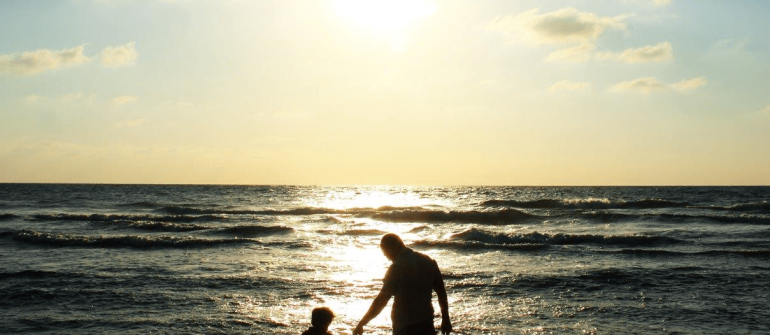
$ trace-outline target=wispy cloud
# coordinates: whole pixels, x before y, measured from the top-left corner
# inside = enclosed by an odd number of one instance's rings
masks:
[[[669,61],[674,59],[672,43],[667,42],[663,42],[656,45],[646,46],[640,48],[628,49],[620,53],[604,52],[600,52],[596,54],[596,58],[600,60],[610,60],[628,63],[639,63],[660,62]]]
[[[60,50],[54,50],[44,49],[28,52],[9,54],[0,54],[0,74],[11,75],[32,75],[52,70],[69,67],[89,62],[92,60],[83,54],[84,46],[82,45],[77,47]]]
[[[120,96],[113,99],[112,100],[112,104],[116,106],[117,106],[125,105],[134,103],[139,99],[135,96]]]
[[[135,43],[133,41],[121,46],[111,47],[107,47],[102,50],[99,55],[99,61],[106,66],[116,67],[133,64],[137,58],[138,53],[135,47]]]
[[[593,55],[593,51],[596,47],[591,43],[585,42],[587,43],[582,43],[576,46],[561,49],[554,52],[549,55],[546,59],[548,61],[555,61],[578,62],[585,62],[589,60]]]
[[[658,91],[663,90],[667,88],[667,86],[655,78],[653,77],[647,77],[645,78],[640,78],[628,81],[621,82],[611,87],[612,91],[620,92],[625,91],[636,91],[648,94],[653,91]]]
[[[134,42],[130,42],[124,45],[113,47],[105,47],[95,58],[89,57],[84,54],[84,45],[72,48],[57,50],[43,49],[20,53],[0,54],[0,75],[18,75],[22,76],[39,74],[48,71],[71,67],[92,62],[96,57],[102,65],[116,67],[135,63],[138,54]]]
[[[621,82],[611,87],[610,90],[616,92],[640,92],[646,94],[658,91],[664,91],[670,89],[681,92],[694,90],[706,84],[707,82],[706,78],[700,77],[688,79],[672,84],[666,84],[653,77],[648,77],[644,78],[640,78],[628,81]]]
[[[557,82],[548,89],[553,92],[560,91],[572,91],[585,90],[590,88],[591,84],[587,82],[573,82],[566,80],[562,80],[564,81]]]
[[[759,114],[761,115],[770,117],[770,105],[768,105],[758,111]]]
[[[705,77],[698,77],[696,78],[688,79],[672,84],[671,87],[673,89],[681,92],[694,90],[702,86],[706,85],[708,81]]]
[[[625,30],[626,26],[623,20],[629,15],[623,15],[615,17],[603,17],[593,13],[581,12],[574,8],[566,8],[543,14],[539,14],[540,10],[536,8],[515,16],[510,15],[496,18],[492,23],[487,26],[488,29],[502,32],[514,39],[518,36],[522,39],[537,43],[584,43],[594,41],[607,29],[618,29]]]

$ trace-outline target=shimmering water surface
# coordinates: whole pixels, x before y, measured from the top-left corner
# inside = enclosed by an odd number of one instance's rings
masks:
[[[344,187],[0,184],[0,333],[116,333],[297,334],[309,326],[310,309],[324,305],[338,313],[331,330],[346,335],[365,312],[377,292],[388,263],[377,246],[385,232],[399,233],[408,245],[437,259],[445,277],[453,322],[459,334],[767,334],[770,330],[770,187]],[[368,334],[390,334],[389,307],[367,327]]]

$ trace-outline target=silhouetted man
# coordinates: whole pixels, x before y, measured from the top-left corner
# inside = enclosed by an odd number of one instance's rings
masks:
[[[353,331],[353,335],[363,334],[363,327],[380,313],[393,295],[394,299],[391,315],[394,335],[436,335],[433,323],[432,291],[436,292],[441,310],[442,321],[441,330],[443,334],[449,334],[452,330],[448,309],[447,295],[441,273],[436,262],[428,256],[406,247],[400,237],[394,234],[386,234],[381,240],[380,246],[384,254],[392,263],[383,280],[383,287],[367,312]]]

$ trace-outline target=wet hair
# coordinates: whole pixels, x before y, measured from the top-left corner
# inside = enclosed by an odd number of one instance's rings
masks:
[[[331,323],[335,316],[333,312],[329,308],[325,307],[320,307],[312,310],[311,323],[314,327],[323,328],[328,327]]]
[[[390,233],[383,236],[380,243],[381,248],[387,249],[391,249],[395,247],[398,247],[398,249],[403,248],[405,247],[404,243],[399,236],[395,234]]]

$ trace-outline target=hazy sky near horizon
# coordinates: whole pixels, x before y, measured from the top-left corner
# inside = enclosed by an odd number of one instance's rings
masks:
[[[307,184],[565,185],[770,185],[770,2],[759,0],[468,1],[418,0],[359,1],[157,0],[7,0],[0,2],[0,182]]]

